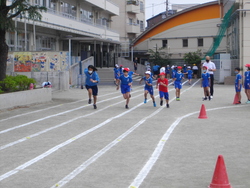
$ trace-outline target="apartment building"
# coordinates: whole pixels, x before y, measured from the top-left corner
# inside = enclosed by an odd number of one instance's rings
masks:
[[[120,35],[121,49],[121,56],[124,57],[128,57],[129,55],[131,42],[143,32],[144,32],[145,28],[145,0],[114,0],[119,6],[120,8],[120,12],[119,16],[116,16],[112,18],[112,28],[117,31],[118,31]]]
[[[120,38],[119,31],[115,31],[112,26],[113,25],[112,20],[113,16],[118,16],[120,11],[119,5],[110,0],[30,0],[30,3],[34,5],[38,5],[47,7],[47,12],[42,13],[42,21],[34,21],[17,18],[13,20],[17,29],[17,32],[8,32],[6,36],[7,42],[10,51],[70,51],[71,56],[76,56],[81,57],[81,60],[91,56],[95,56],[95,62],[97,66],[109,66],[114,53],[118,47]],[[7,3],[11,3],[13,0],[8,0]]]

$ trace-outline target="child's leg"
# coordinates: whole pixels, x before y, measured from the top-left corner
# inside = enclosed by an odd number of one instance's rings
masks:
[[[238,95],[239,103],[241,100],[241,92],[236,92],[237,97]]]
[[[250,89],[247,89],[247,97],[249,101],[250,99]]]
[[[148,91],[146,89],[144,92],[144,98],[147,99],[147,97]]]
[[[207,93],[207,87],[203,87],[204,91],[204,96],[206,99]]]
[[[153,101],[154,103],[155,101],[154,95],[150,95]]]
[[[206,87],[207,96],[209,97],[210,96],[209,87]]]
[[[92,89],[90,88],[89,87],[88,92],[89,99],[91,99],[92,95]]]
[[[178,99],[178,90],[180,89],[176,88],[176,96]]]
[[[124,95],[126,95],[126,104],[127,106],[130,100],[130,92],[128,92]]]
[[[94,102],[93,104],[95,105],[97,101],[97,96],[95,96],[97,95],[93,96]]]

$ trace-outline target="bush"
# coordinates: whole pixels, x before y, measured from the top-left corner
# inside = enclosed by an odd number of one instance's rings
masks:
[[[36,82],[33,78],[29,78],[26,76],[22,75],[19,75],[15,76],[6,76],[6,78],[2,81],[0,83],[0,93],[2,89],[3,92],[12,92],[17,91],[28,90],[31,83],[35,84]]]

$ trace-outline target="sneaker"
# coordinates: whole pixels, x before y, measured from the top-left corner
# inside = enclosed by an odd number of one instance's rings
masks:
[[[98,109],[97,108],[96,104],[93,105],[94,109]]]
[[[147,99],[146,100],[145,98],[144,103],[147,103]]]
[[[164,105],[163,104],[163,100],[160,101],[160,106]]]
[[[128,109],[129,109],[128,105],[125,105],[125,108]]]
[[[241,101],[236,102],[238,103],[234,103],[237,104],[241,104]]]
[[[166,106],[168,109],[170,107],[168,103]]]
[[[210,98],[213,99],[213,96],[211,94]]]
[[[207,100],[207,97],[201,98],[203,99],[203,101]]]
[[[177,99],[176,97],[176,101],[180,101],[180,100],[179,96]]]
[[[88,104],[91,104],[92,100],[90,98],[88,101]]]
[[[156,103],[154,102],[153,101],[153,106],[156,107]]]
[[[250,100],[249,99],[246,103],[246,104],[250,104]]]

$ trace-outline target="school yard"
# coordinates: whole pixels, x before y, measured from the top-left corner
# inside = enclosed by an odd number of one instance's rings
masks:
[[[175,101],[173,85],[169,86],[171,100],[169,109],[159,106],[159,97],[155,98],[158,106],[154,108],[150,100],[147,104],[143,104],[143,85],[133,84],[132,97],[128,109],[124,108],[125,102],[122,98],[120,91],[116,91],[114,86],[104,85],[99,85],[98,109],[94,110],[92,106],[87,104],[87,90],[71,89],[69,91],[53,93],[53,102],[2,112],[0,114],[0,188],[53,188],[57,187],[74,188],[201,188],[207,188],[211,182],[217,158],[220,154],[224,156],[229,180],[233,188],[250,188],[250,123],[249,119],[250,111],[250,105],[245,104],[246,98],[242,91],[243,105],[233,105],[234,91],[234,86],[215,85],[214,99],[210,101],[202,101],[203,92],[199,82],[191,86],[185,84],[182,90],[181,101]],[[208,119],[198,119],[201,104],[205,104]],[[157,96],[158,91],[154,90]]]

